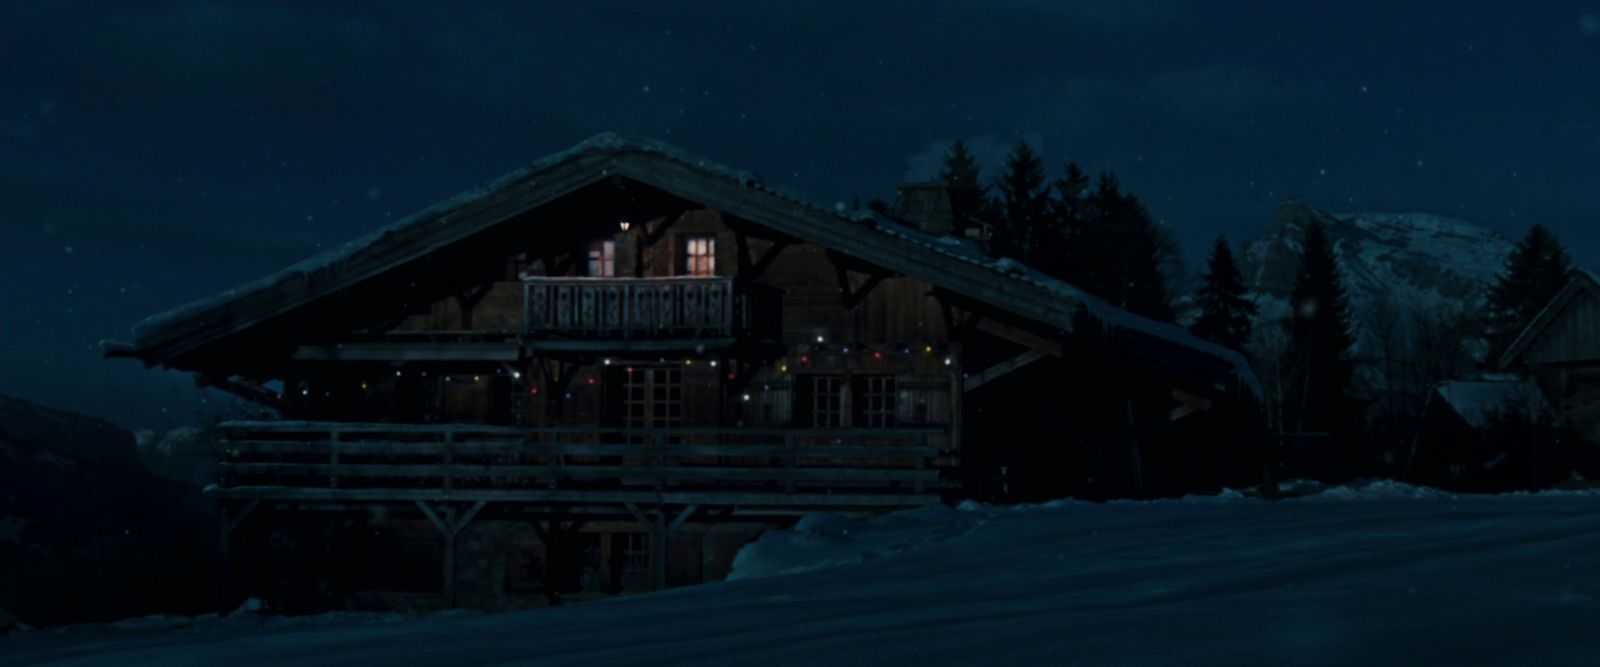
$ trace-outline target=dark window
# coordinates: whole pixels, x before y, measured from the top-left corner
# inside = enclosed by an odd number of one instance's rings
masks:
[[[854,376],[852,384],[852,400],[854,425],[872,428],[884,428],[896,426],[896,390],[894,377],[887,375]]]
[[[668,428],[681,426],[683,422],[683,390],[682,369],[673,367],[644,367],[626,369],[623,386],[623,417],[625,426],[635,428]]]
[[[806,415],[805,421],[798,421],[808,426],[823,428],[846,426],[848,413],[845,402],[845,378],[841,376],[823,375],[800,376],[799,381],[804,387],[800,394],[801,403],[797,412]]]

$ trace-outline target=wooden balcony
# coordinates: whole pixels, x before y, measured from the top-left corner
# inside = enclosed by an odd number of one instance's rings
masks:
[[[908,507],[938,502],[938,491],[947,487],[937,466],[940,451],[928,443],[938,429],[828,429],[806,430],[728,429],[517,428],[469,425],[411,425],[321,422],[232,422],[221,425],[226,440],[220,445],[217,484],[208,492],[224,499],[344,502],[477,501],[559,505],[602,505],[665,504],[737,507],[744,511]]]
[[[676,338],[731,338],[738,332],[741,318],[749,309],[742,308],[731,277],[630,278],[534,277],[524,278],[525,335],[573,338],[671,339]]]

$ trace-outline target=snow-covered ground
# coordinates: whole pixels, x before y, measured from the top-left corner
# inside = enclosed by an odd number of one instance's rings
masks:
[[[1600,665],[1600,496],[1582,493],[1461,497],[1381,481],[1274,503],[1228,494],[1217,497],[1101,505],[1066,502],[1019,508],[939,507],[902,512],[865,522],[824,515],[809,516],[793,531],[770,533],[740,554],[734,580],[588,604],[505,614],[459,614],[409,620],[380,615],[331,615],[310,620],[231,618],[194,621],[155,621],[27,633],[0,639],[0,664],[277,665],[365,664],[404,665],[563,663],[581,664],[747,664],[1420,665]]]

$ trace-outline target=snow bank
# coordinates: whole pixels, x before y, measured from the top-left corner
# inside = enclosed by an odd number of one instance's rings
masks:
[[[990,517],[1006,513],[1035,513],[1055,511],[1095,512],[1098,507],[1122,506],[1149,507],[1251,505],[1388,501],[1415,499],[1460,499],[1458,495],[1436,489],[1389,480],[1378,479],[1331,486],[1308,480],[1289,480],[1280,485],[1286,499],[1271,501],[1231,488],[1214,495],[1193,495],[1174,500],[1119,500],[1103,504],[1066,499],[1034,504],[995,506],[968,500],[953,508],[938,506],[901,511],[866,520],[829,513],[814,513],[803,516],[792,529],[769,531],[737,553],[728,581],[732,581],[779,575],[795,574],[865,563],[880,557],[937,544],[950,539],[968,536],[988,522]],[[1594,495],[1593,490],[1553,491],[1517,495],[1543,497]]]
[[[741,554],[740,579],[606,601],[513,613],[372,622],[330,616],[300,627],[206,624],[181,628],[114,629],[98,634],[38,631],[0,639],[0,665],[316,665],[697,664],[797,664],[1372,665],[1590,665],[1600,648],[1600,497],[1589,494],[1451,496],[1401,484],[1372,482],[1320,489],[1299,500],[1271,502],[1230,494],[1205,498],[1102,504],[1066,501],[1023,507],[930,508],[862,521],[831,515],[809,516],[795,530],[768,535]]]
[[[799,573],[832,567],[861,563],[883,556],[966,535],[983,521],[972,513],[980,506],[965,506],[967,511],[959,511],[941,505],[892,513],[869,520],[859,520],[831,513],[815,513],[806,515],[790,530],[769,531],[737,553],[728,580],[733,581],[758,577]]]

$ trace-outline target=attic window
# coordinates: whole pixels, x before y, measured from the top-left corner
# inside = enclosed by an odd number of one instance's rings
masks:
[[[590,244],[588,251],[588,276],[607,277],[615,276],[615,242],[610,240],[595,241]]]
[[[684,275],[695,276],[716,276],[715,265],[715,237],[710,235],[683,236]]]

